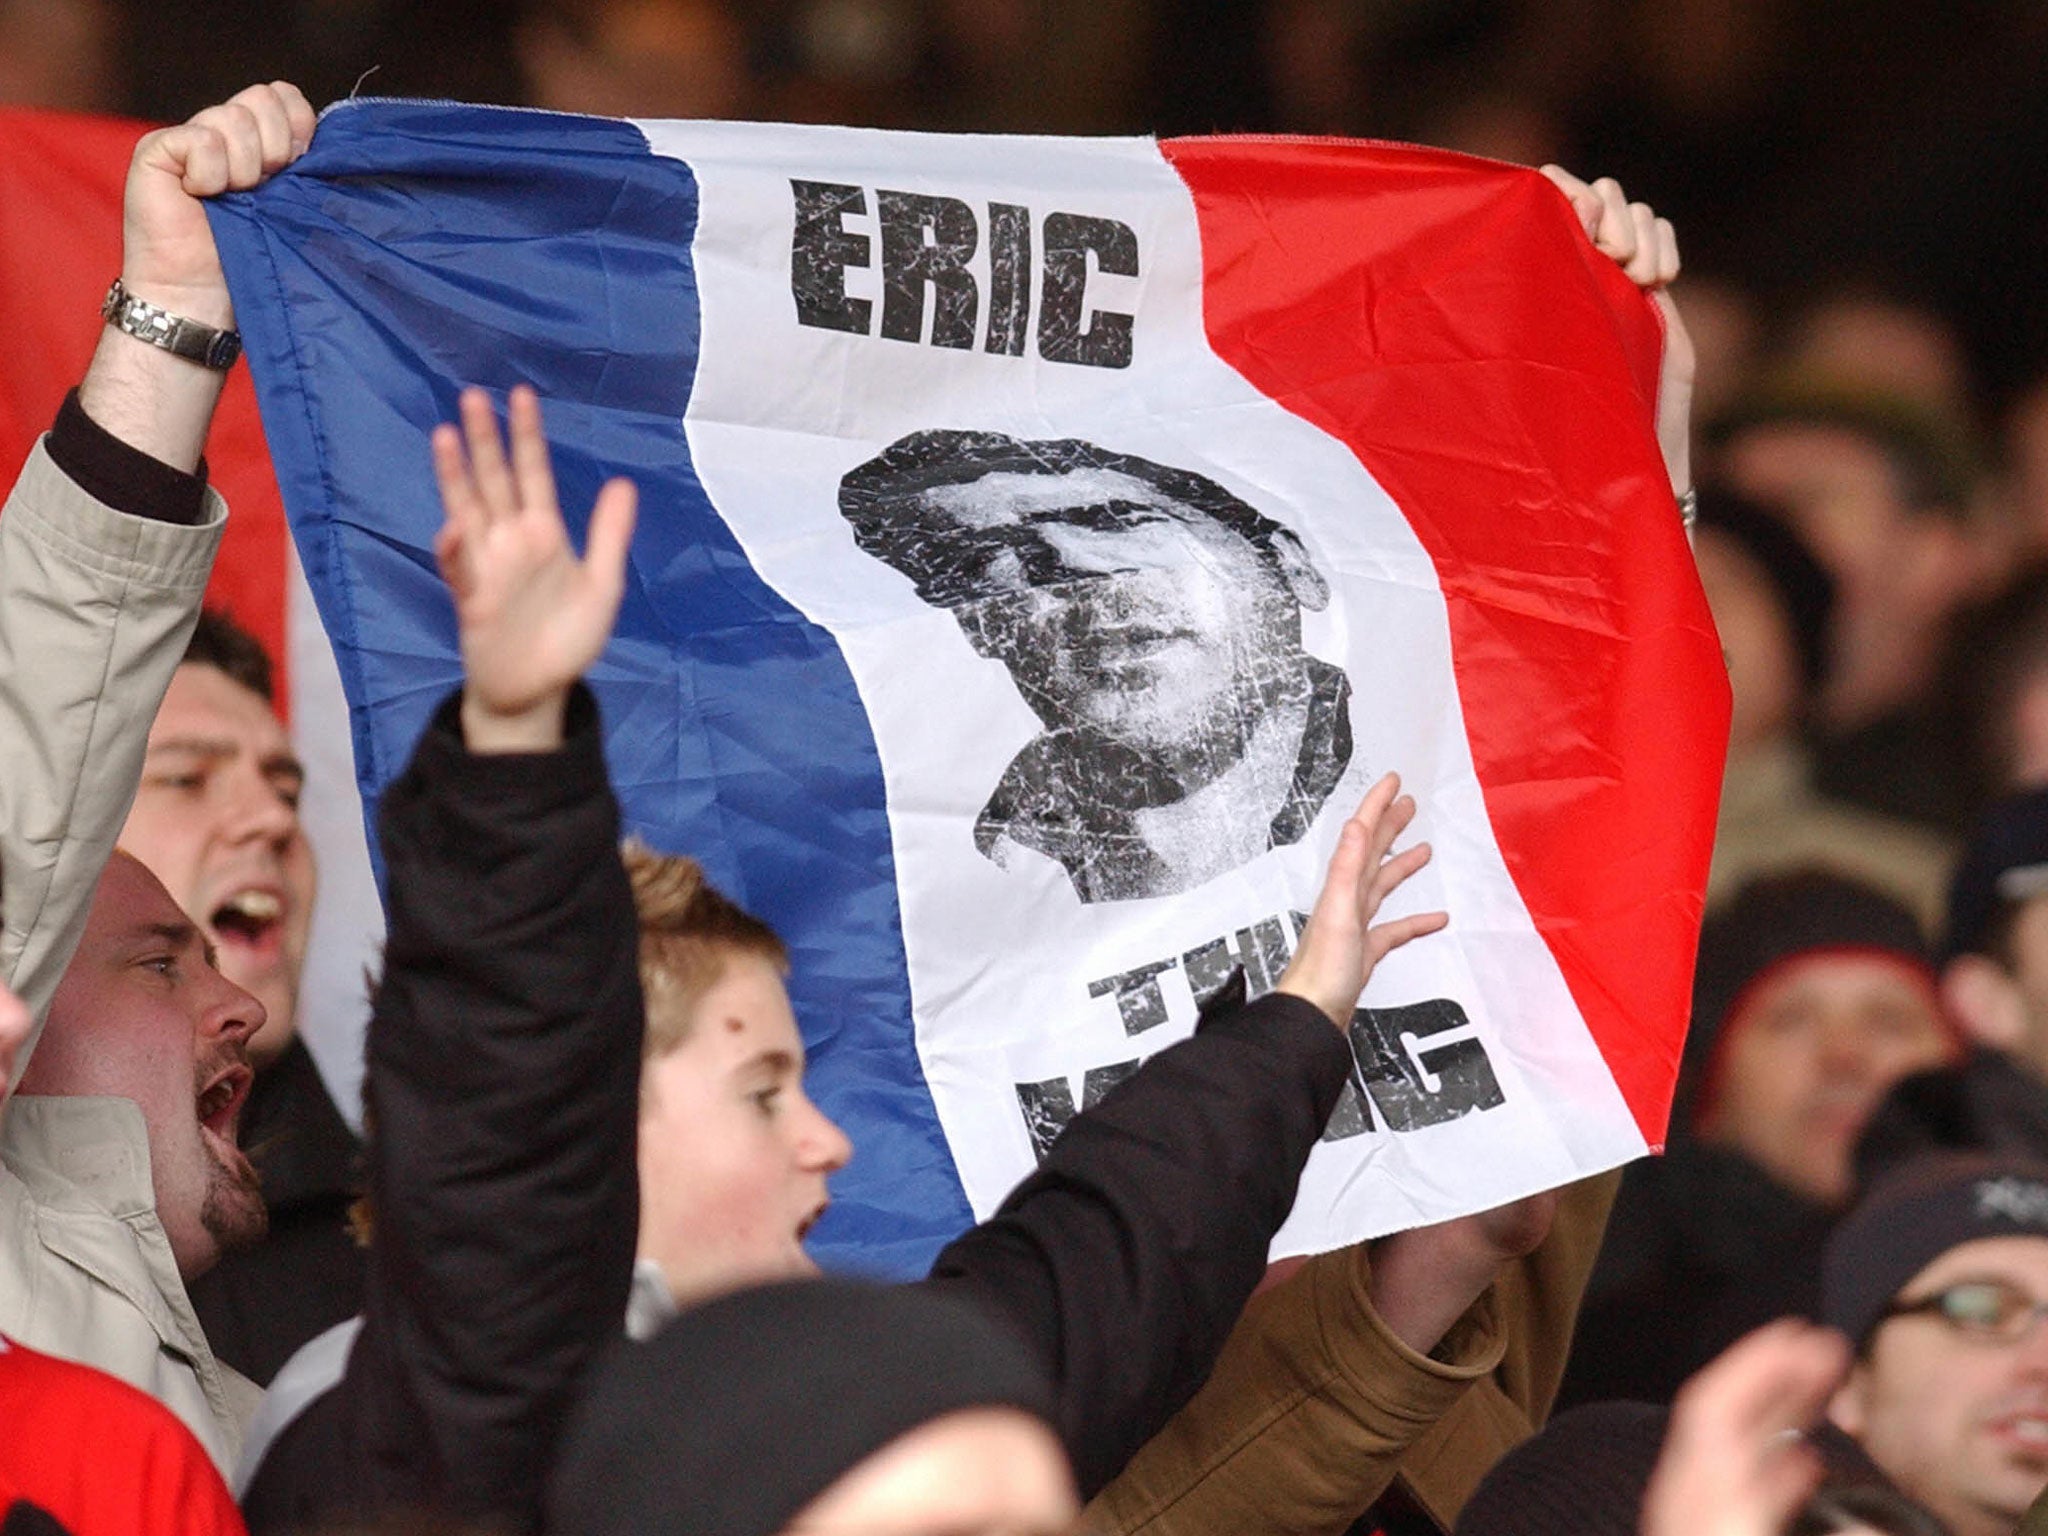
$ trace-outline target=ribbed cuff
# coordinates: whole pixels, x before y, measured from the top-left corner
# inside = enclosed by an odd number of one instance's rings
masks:
[[[76,388],[67,395],[46,444],[51,457],[68,478],[95,499],[122,513],[193,527],[205,520],[207,467],[202,458],[194,474],[183,473],[110,434],[83,410]]]

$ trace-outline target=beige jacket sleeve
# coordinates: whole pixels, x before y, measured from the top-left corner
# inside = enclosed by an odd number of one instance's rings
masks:
[[[53,992],[76,945],[94,889],[134,799],[149,728],[194,625],[227,515],[224,502],[210,490],[203,523],[189,527],[124,514],[88,496],[61,471],[38,442],[0,516],[0,910],[0,976],[28,1004],[39,1031]]]
[[[1445,1530],[1493,1461],[1544,1422],[1561,1378],[1576,1314],[1620,1176],[1608,1173],[1565,1188],[1549,1236],[1530,1256],[1509,1265],[1429,1357],[1420,1356],[1389,1333],[1370,1303],[1370,1270],[1363,1245],[1318,1257],[1250,1303],[1202,1390],[1088,1507],[1089,1531],[1150,1536],[1240,1536],[1251,1529],[1275,1536],[1341,1536],[1396,1479]]]

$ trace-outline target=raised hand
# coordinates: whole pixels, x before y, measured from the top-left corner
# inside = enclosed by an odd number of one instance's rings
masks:
[[[1400,794],[1398,775],[1387,774],[1369,790],[1357,811],[1345,822],[1323,886],[1292,959],[1276,988],[1314,1003],[1341,1029],[1348,1027],[1359,996],[1379,960],[1398,946],[1444,927],[1448,916],[1441,911],[1415,915],[1376,925],[1372,922],[1386,898],[1430,859],[1426,842],[1390,857],[1393,842],[1413,819],[1416,808],[1413,798]]]
[[[1657,434],[1674,490],[1682,492],[1691,486],[1689,442],[1692,392],[1696,361],[1693,344],[1667,289],[1679,276],[1681,264],[1674,228],[1645,202],[1630,202],[1616,180],[1604,177],[1590,184],[1555,165],[1545,165],[1540,172],[1563,192],[1594,247],[1617,262],[1631,280],[1648,292],[1664,321],[1666,340],[1658,393]]]
[[[433,434],[433,455],[446,518],[434,544],[437,560],[455,601],[465,674],[462,714],[466,742],[476,752],[543,752],[561,745],[567,691],[604,649],[619,608],[638,495],[630,480],[614,479],[602,488],[592,513],[585,559],[576,558],[560,514],[537,395],[523,384],[511,391],[509,459],[488,395],[472,387],[460,396],[461,427],[443,423]]]
[[[1665,1443],[1647,1488],[1641,1523],[1642,1536],[1778,1536],[1821,1479],[1822,1463],[1803,1435],[1816,1423],[1851,1362],[1848,1343],[1841,1335],[1789,1317],[1767,1325],[1738,1341],[1688,1381],[1675,1398]]]

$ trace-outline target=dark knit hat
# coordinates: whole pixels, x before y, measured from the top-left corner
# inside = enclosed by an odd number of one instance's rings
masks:
[[[1989,953],[1998,940],[2003,917],[2011,908],[2035,896],[2048,895],[2048,790],[2035,790],[2000,801],[1981,820],[1952,880],[1941,956],[1944,962],[1964,953]]]
[[[843,1474],[908,1431],[954,1411],[987,1406],[1014,1407],[1050,1420],[1053,1397],[1040,1369],[1021,1342],[972,1303],[926,1286],[880,1286],[836,1280],[802,1280],[739,1292],[685,1312],[650,1342],[621,1348],[600,1368],[566,1431],[547,1497],[549,1536],[772,1536]]]
[[[1681,1077],[1676,1123],[1690,1126],[1711,1109],[1727,1026],[1741,1013],[1747,995],[1780,966],[1805,955],[1831,952],[1889,955],[1923,973],[1931,989],[1934,978],[1927,943],[1914,916],[1896,900],[1862,881],[1824,869],[1814,868],[1754,879],[1706,921],[1702,931],[1695,981],[1693,1011]]]
[[[1648,1482],[1661,1452],[1671,1413],[1666,1407],[1633,1402],[1609,1402],[1581,1406],[1558,1415],[1538,1433],[1504,1455],[1477,1487],[1457,1518],[1454,1536],[1637,1536]],[[1808,1440],[1826,1468],[1827,1486],[1837,1490],[1885,1486],[1884,1477],[1855,1443],[1826,1423],[1809,1432]]]
[[[2048,1237],[2048,1165],[2028,1160],[1961,1154],[1932,1154],[1906,1162],[1882,1179],[1836,1227],[1825,1249],[1822,1277],[1822,1321],[1844,1332],[1860,1349],[1883,1318],[1886,1310],[1916,1275],[1949,1250],[1976,1239],[2012,1235]]]
[[[1660,1451],[1668,1419],[1668,1410],[1640,1402],[1611,1402],[1578,1407],[1558,1415],[1535,1436],[1506,1453],[1486,1475],[1458,1515],[1454,1536],[1541,1536],[1553,1532],[1585,1536],[1636,1536],[1647,1482]]]
[[[1835,602],[1835,583],[1783,516],[1721,485],[1708,482],[1699,487],[1698,526],[1727,536],[1758,569],[1772,587],[1789,624],[1798,651],[1805,688],[1809,696],[1820,686],[1829,664],[1829,626]]]

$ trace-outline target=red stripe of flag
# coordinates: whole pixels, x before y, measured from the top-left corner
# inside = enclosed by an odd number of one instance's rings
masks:
[[[1675,511],[1653,431],[1653,400],[1662,340],[1657,314],[1610,261],[1591,250],[1557,190],[1535,173],[1471,160],[1327,141],[1186,140],[1160,146],[1194,196],[1203,242],[1206,329],[1212,349],[1264,394],[1347,444],[1402,509],[1434,563],[1447,603],[1458,692],[1490,820],[1510,872],[1648,1143],[1661,1145],[1685,1022],[1727,732],[1729,697],[1720,649]]]
[[[122,189],[133,148],[149,125],[129,121],[23,109],[0,109],[0,293],[5,293],[9,347],[0,360],[0,472],[10,484],[37,437],[50,426],[66,392],[80,381],[100,335],[99,307],[120,266]],[[232,372],[208,445],[209,475],[233,508],[228,531],[206,600],[232,614],[264,643],[275,663],[282,709],[288,701],[285,640],[286,524],[246,364]]]

